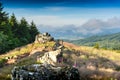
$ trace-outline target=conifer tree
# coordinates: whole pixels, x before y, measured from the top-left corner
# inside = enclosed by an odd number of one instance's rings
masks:
[[[3,12],[3,7],[1,1],[0,4],[0,25],[5,23],[8,19],[8,15],[7,17],[8,14],[4,11]]]
[[[14,14],[15,13],[13,13],[10,18],[9,21],[9,23],[11,27],[12,32],[15,38],[16,36],[17,38],[16,34],[17,36],[18,28],[18,23],[16,18]]]
[[[3,32],[0,32],[0,53],[2,53],[6,51],[7,43],[8,45],[7,40],[8,36],[3,34]]]
[[[3,10],[2,3],[0,3],[0,54],[8,51],[17,47],[25,45],[34,41],[36,35],[39,33],[36,27],[36,26],[33,21],[32,21],[30,25],[28,23],[25,18],[23,18],[19,21],[21,22],[18,22],[14,14],[11,15],[9,19],[8,16],[8,14],[4,11]]]
[[[30,30],[31,40],[32,43],[35,39],[35,36],[39,33],[37,28],[36,27],[35,23],[32,21],[30,26]]]
[[[23,43],[29,43],[30,38],[29,27],[29,26],[25,18],[22,18],[19,25],[19,31],[18,32],[19,36],[18,36]]]

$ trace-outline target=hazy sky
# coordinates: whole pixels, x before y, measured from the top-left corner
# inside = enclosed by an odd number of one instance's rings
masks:
[[[2,1],[4,8],[4,10],[11,14],[14,12],[18,19],[21,19],[21,17],[25,17],[29,22],[33,20],[37,25],[43,24],[44,25],[59,26],[68,25],[72,24],[77,26],[82,25],[91,19],[99,19],[103,21],[107,21],[108,19],[115,18],[120,18],[120,0],[0,0],[1,1]]]

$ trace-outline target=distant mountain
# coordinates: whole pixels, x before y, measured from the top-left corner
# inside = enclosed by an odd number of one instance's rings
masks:
[[[103,48],[108,49],[106,48],[111,49],[120,49],[120,32],[118,33],[116,33],[107,35],[97,36],[93,36],[88,38],[76,40],[67,41],[70,42],[71,42],[78,45],[90,46],[94,46],[97,42],[101,48]]]
[[[76,25],[67,25],[60,27],[54,27],[47,25],[48,26],[42,25],[41,24],[38,28],[38,30],[42,32],[42,33],[47,31],[49,33],[57,39],[71,39],[69,40],[81,39],[88,36],[89,35],[85,35],[81,33],[76,31],[77,30],[79,30],[74,26]]]
[[[53,36],[58,39],[65,39],[74,40],[86,38],[91,36],[100,35],[106,35],[115,33],[120,32],[120,18],[118,18],[114,17],[114,18],[109,19],[105,21],[98,19],[91,19],[87,21],[81,25],[75,25],[71,23],[68,25],[58,25],[60,26],[54,25],[55,26],[47,25],[40,25],[38,26],[38,30],[42,32],[42,33],[47,31],[48,32]]]
[[[112,29],[114,28],[110,29],[100,29],[100,31],[97,30],[99,29],[88,30],[88,28],[84,29],[79,28],[81,27],[77,27],[74,25],[68,25],[60,27],[56,27],[48,26],[40,25],[38,28],[38,30],[42,32],[43,33],[44,32],[48,32],[49,33],[57,39],[65,39],[74,40],[81,39],[93,36],[98,35],[104,35],[111,34],[115,33],[120,32],[120,28],[116,28]]]

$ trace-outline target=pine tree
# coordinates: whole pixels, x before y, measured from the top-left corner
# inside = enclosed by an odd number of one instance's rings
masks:
[[[8,36],[3,34],[3,32],[0,32],[0,53],[1,53],[5,52],[8,44],[7,41]]]
[[[10,26],[9,28],[8,18],[8,14],[4,11],[3,10],[2,3],[0,1],[0,31],[4,32],[3,33],[3,34],[8,35],[12,35],[11,30]]]
[[[15,38],[16,36],[17,38],[16,34],[17,36],[18,28],[18,23],[16,18],[14,14],[15,13],[13,13],[10,18],[9,21],[9,23],[11,27],[12,32]]]
[[[18,37],[18,39],[19,37],[21,42],[27,44],[25,43],[29,43],[30,38],[29,27],[27,22],[25,18],[22,18],[19,25]]]
[[[32,42],[35,40],[35,36],[39,33],[37,28],[36,27],[36,26],[32,20],[30,27],[30,29],[31,41]]]
[[[0,53],[3,53],[15,48],[19,46],[21,46],[25,45],[34,41],[36,34],[37,34],[39,33],[36,27],[36,26],[33,21],[32,21],[30,25],[28,23],[25,18],[23,18],[19,21],[21,22],[18,22],[14,14],[11,15],[9,19],[8,16],[8,14],[4,11],[3,10],[2,3],[0,3]]]
[[[2,3],[0,1],[0,25],[6,23],[8,20],[8,16],[7,15],[9,14],[4,11],[3,10]]]

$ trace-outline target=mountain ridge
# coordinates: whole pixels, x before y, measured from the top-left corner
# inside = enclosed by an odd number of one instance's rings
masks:
[[[104,35],[92,36],[84,39],[74,40],[68,41],[73,43],[74,43],[74,44],[88,46],[94,46],[97,42],[101,48],[115,49],[120,49],[119,47],[120,43],[119,45],[120,39],[120,32],[117,33]]]

